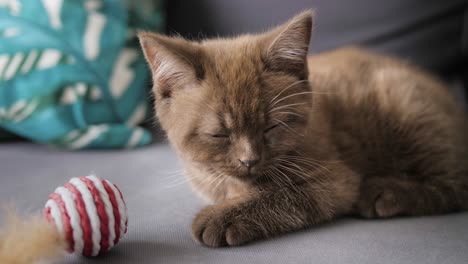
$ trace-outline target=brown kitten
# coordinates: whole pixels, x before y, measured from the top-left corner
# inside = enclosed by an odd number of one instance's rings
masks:
[[[307,57],[313,15],[307,10],[280,27],[259,35],[245,35],[231,39],[216,39],[194,42],[177,37],[173,38],[151,33],[140,33],[141,44],[153,74],[157,116],[171,143],[184,163],[195,191],[213,204],[205,208],[196,216],[192,226],[194,238],[202,244],[211,247],[229,245],[233,246],[322,223],[344,214],[356,214],[370,218],[447,213],[468,208],[468,150],[467,127],[464,114],[443,84],[402,61],[369,53],[355,48],[347,48]]]

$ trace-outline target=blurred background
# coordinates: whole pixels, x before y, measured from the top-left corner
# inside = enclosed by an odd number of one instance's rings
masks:
[[[462,63],[466,60],[468,25],[467,8],[468,0],[392,0],[386,1],[364,0],[303,0],[285,1],[279,0],[259,1],[239,0],[235,1],[223,0],[208,0],[190,1],[172,0],[167,2],[167,29],[169,33],[176,32],[188,37],[195,38],[218,36],[232,36],[247,32],[260,32],[285,21],[302,10],[313,8],[316,12],[314,30],[312,39],[311,52],[318,52],[331,49],[350,44],[362,44],[374,49],[402,56],[426,67],[436,70],[448,70]]]
[[[466,81],[467,71],[468,35],[468,0],[389,0],[385,1],[367,0],[297,0],[291,1],[273,0],[267,1],[231,0],[206,0],[192,1],[170,0],[167,6],[167,32],[172,33],[177,32],[184,36],[196,39],[215,36],[231,36],[247,32],[259,32],[285,21],[302,10],[312,8],[316,13],[310,52],[318,52],[352,44],[362,45],[377,51],[399,56],[436,73],[460,85]]]
[[[139,29],[156,31],[172,35],[179,34],[191,40],[219,36],[227,37],[249,32],[260,32],[284,22],[304,9],[314,9],[316,14],[310,52],[315,53],[349,45],[361,45],[382,53],[398,56],[434,73],[448,83],[460,101],[465,102],[468,77],[468,0],[392,0],[386,1],[364,0],[297,0],[293,1],[207,0],[190,1],[174,0],[144,0],[124,1],[108,0],[64,1],[50,0],[37,1],[17,0],[2,0],[0,4],[0,141],[23,138],[37,142],[71,149],[136,147],[149,144],[154,136],[151,130],[141,124],[152,123],[149,74],[139,48],[135,33]]]

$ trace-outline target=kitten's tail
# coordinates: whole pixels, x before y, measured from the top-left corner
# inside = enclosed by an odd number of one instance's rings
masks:
[[[7,210],[6,217],[3,222],[3,226],[0,229],[0,264],[29,264],[41,261],[51,260],[56,258],[62,256],[66,248],[66,243],[55,227],[40,216],[31,216],[23,218],[12,210]]]

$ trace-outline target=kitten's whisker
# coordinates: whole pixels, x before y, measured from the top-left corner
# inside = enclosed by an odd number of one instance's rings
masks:
[[[287,167],[282,167],[288,172],[293,173],[297,176],[305,182],[303,183],[315,183],[312,185],[316,185],[321,186],[326,184],[326,182],[323,176],[326,176],[326,174],[321,172],[322,171],[317,171],[321,177],[317,177],[317,175],[313,176],[313,174],[310,174],[314,177],[307,177],[307,175],[299,173],[299,172],[292,170],[290,169],[292,168],[285,166]]]
[[[291,106],[287,106],[289,107],[284,107],[285,110],[289,110],[296,111],[297,109]],[[308,114],[313,113],[315,112],[312,110],[307,112],[310,113]],[[278,112],[281,113],[283,112]]]
[[[290,161],[285,159],[277,159],[284,162],[295,167],[300,170],[301,170],[302,173],[308,173],[311,171],[307,171],[305,170],[301,167],[293,162]]]
[[[277,119],[273,119],[277,122],[281,124],[289,130],[293,132],[302,137],[304,137],[304,135],[291,128],[291,127],[282,121]]]
[[[271,168],[275,170],[270,170],[271,175],[272,175],[276,185],[277,185],[281,188],[285,187],[284,186],[284,181],[281,179],[281,175],[280,175],[276,172],[277,168],[273,167]]]
[[[275,167],[275,170],[282,175],[288,180],[289,184],[290,185],[292,190],[296,192],[296,194],[300,194],[302,193],[299,189],[297,185],[295,185],[293,181],[284,173],[279,169]],[[303,198],[307,199],[306,197]]]
[[[292,87],[298,84],[306,82],[310,82],[307,80],[301,80],[299,81],[298,81],[288,86],[279,92],[269,103],[270,104],[276,100],[283,92]]]
[[[181,170],[172,172],[164,173],[165,174],[165,178],[171,178],[186,174],[186,171],[184,170]]]
[[[334,161],[327,161],[317,160],[312,158],[299,156],[285,156],[293,159],[308,161],[312,161],[311,162],[322,164],[320,163],[336,163],[343,162],[338,160]]]
[[[278,168],[274,167],[273,166],[274,171],[272,171],[272,175],[274,175],[277,181],[277,185],[281,188],[284,188],[286,184],[287,185],[290,185],[294,190],[294,184],[293,186],[292,182],[288,183],[286,183],[284,178],[288,178],[286,179],[290,180],[285,174],[281,172]],[[281,173],[283,175],[281,175],[277,173]]]
[[[178,185],[187,181],[189,180],[185,177],[183,177],[182,174],[180,178],[178,178],[170,180],[165,183],[167,185]]]
[[[203,185],[207,185],[209,186],[215,182],[217,181],[218,177],[220,177],[221,174],[216,175],[218,176],[214,176],[209,178],[205,178],[201,180],[201,184]]]
[[[190,181],[191,180],[197,177],[194,176],[192,177],[187,177],[185,178],[181,181],[175,183],[171,183],[168,185],[164,186],[165,190],[167,188],[171,188],[182,185],[183,184]]]
[[[303,176],[307,176],[311,171],[309,170],[305,170],[301,167],[293,162],[288,160],[279,158],[276,158],[274,159],[280,162],[279,166],[284,166],[290,168],[290,167],[286,165],[290,165],[296,167],[295,171],[300,172]],[[282,163],[288,163],[286,164],[280,164]],[[293,169],[292,167],[291,169]]]
[[[212,106],[205,102],[204,103],[205,107],[206,106],[215,112],[218,117],[222,119],[224,118],[220,112],[218,111]]]
[[[289,107],[294,106],[307,104],[307,102],[304,102],[300,103],[296,103],[285,105],[279,106],[268,111],[267,114],[269,114],[275,111]]]
[[[218,190],[217,189],[222,183],[224,183],[227,178],[222,176],[224,175],[222,174],[221,174],[216,178],[219,178],[218,184],[217,182],[216,184],[213,188],[214,190]]]
[[[344,162],[341,160],[319,160],[308,157],[305,157],[304,153],[303,153],[298,150],[295,150],[293,151],[299,154],[299,156],[285,155],[288,156],[294,157],[296,158],[300,158],[304,159],[311,160],[318,162],[327,163],[335,163]]]
[[[170,178],[166,178],[165,180],[168,180],[169,183],[177,183],[177,182],[186,180],[188,178],[184,175],[186,174],[179,174],[181,175],[176,175]]]
[[[216,189],[218,185],[219,184],[226,179],[226,178],[223,173],[220,173],[215,176],[214,176],[210,179],[206,180],[201,184],[210,186],[216,183],[215,187],[213,188]],[[206,182],[207,181],[209,182]]]
[[[178,178],[185,175],[184,173],[178,173],[180,174],[175,174],[166,176],[164,179],[166,180],[171,179]]]
[[[283,176],[284,177],[280,179],[284,180],[283,179],[288,181],[288,184],[292,187],[294,188],[294,185],[292,181],[286,174],[276,167],[274,167],[276,172],[277,172]]]
[[[216,191],[221,184],[225,182],[226,178],[225,177],[221,177],[217,184],[212,188]]]
[[[294,160],[286,160],[289,162],[293,164],[296,164],[293,162],[299,162],[309,166],[314,169],[314,171],[320,174],[321,175],[326,175],[329,171],[329,169],[316,163],[308,161]],[[281,158],[275,158],[275,160],[277,160],[281,162],[284,162],[285,160]],[[308,174],[310,174],[314,172],[310,170],[307,170]],[[283,157],[288,157],[286,156],[280,156]],[[297,163],[296,166],[298,166]]]
[[[294,112],[277,112],[280,114],[289,114],[294,115],[299,117],[304,118],[304,116],[296,113]]]
[[[308,180],[302,172],[301,174],[301,172],[284,165],[278,164],[279,167],[283,168],[286,172],[290,172],[297,176],[301,179],[307,182]]]
[[[277,178],[277,176],[275,176],[271,170],[267,170],[269,171],[265,171],[265,173],[269,178],[272,182],[280,188],[284,187],[280,184],[280,183]]]
[[[300,162],[306,164],[318,166],[327,171],[330,172],[330,170],[321,164],[315,161],[300,157],[292,156],[287,157],[290,159],[297,160],[295,161]]]
[[[330,171],[329,169],[322,165],[312,161],[298,160],[294,160],[297,162],[312,166],[314,168],[318,169],[322,169],[328,172]]]
[[[270,103],[269,107],[273,107],[274,106],[280,102],[285,100],[291,97],[297,96],[299,95],[310,94],[314,94],[314,92],[310,91],[308,92],[301,92],[292,94],[279,99],[271,104]]]
[[[323,163],[328,163],[323,161],[313,160],[315,159],[302,158],[292,157],[292,159],[302,162],[309,162],[317,165],[321,165],[324,166]],[[332,162],[327,162],[329,163],[334,163]]]
[[[208,104],[209,103],[204,102],[204,105],[211,109],[212,110],[216,112],[218,112],[215,108]]]

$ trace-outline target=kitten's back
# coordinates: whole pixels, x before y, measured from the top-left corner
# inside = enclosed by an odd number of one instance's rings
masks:
[[[328,121],[330,141],[336,148],[339,158],[346,161],[350,167],[368,177],[392,177],[423,182],[440,181],[455,189],[457,193],[467,195],[463,188],[468,188],[468,144],[466,115],[449,90],[442,82],[401,60],[375,54],[356,48],[346,48],[309,57],[310,80],[314,93],[314,115]]]

